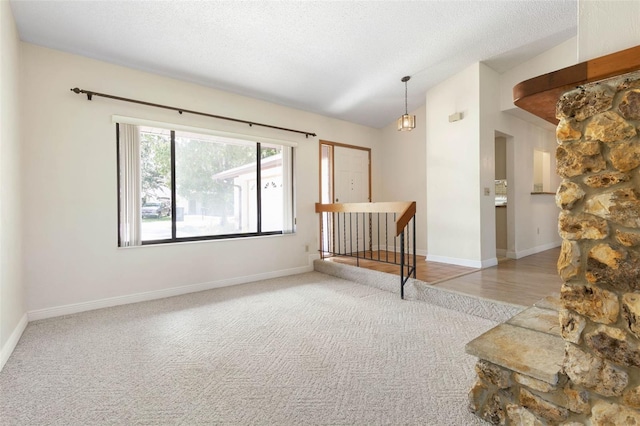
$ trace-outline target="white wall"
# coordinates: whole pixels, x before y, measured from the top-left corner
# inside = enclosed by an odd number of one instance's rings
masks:
[[[303,248],[308,244],[313,252],[317,246],[318,218],[313,209],[318,196],[318,140],[322,139],[369,147],[376,145],[380,134],[378,130],[287,108],[268,103],[24,43],[22,47],[24,69],[23,112],[26,121],[24,128],[24,212],[25,280],[28,290],[27,305],[31,318],[39,318],[114,304],[310,270],[309,254]],[[190,243],[117,249],[116,160],[115,126],[110,122],[112,113],[167,122],[296,140],[297,231],[295,235]],[[77,87],[88,90],[315,132],[319,137],[306,139],[302,136],[168,111],[96,97],[90,103],[85,96],[72,93],[69,88]]]
[[[426,96],[426,161],[427,183],[427,232],[428,260],[478,267],[481,266],[481,224],[480,133],[479,64],[476,63],[429,90]],[[460,111],[464,115],[462,120],[450,123],[447,116]],[[491,229],[495,231],[495,223]]]
[[[480,119],[479,126],[480,148],[480,182],[482,194],[480,211],[481,215],[481,258],[484,267],[497,264],[496,247],[495,190],[495,154],[496,118],[499,114],[499,75],[485,64],[479,63],[478,67],[479,77],[479,101]]]
[[[427,220],[428,260],[478,267],[487,267],[496,263],[495,184],[495,132],[507,138],[507,162],[508,194],[507,225],[508,233],[507,256],[518,258],[557,246],[560,242],[557,232],[557,211],[553,195],[532,195],[533,183],[533,153],[535,148],[554,153],[556,144],[554,132],[500,111],[500,94],[501,76],[484,64],[477,63],[428,91],[427,96]],[[448,116],[455,112],[463,112],[463,120],[449,124]],[[552,187],[560,184],[555,174],[552,178]],[[485,195],[485,188],[489,189],[489,195]]]
[[[640,45],[640,1],[636,0],[617,1],[605,0],[579,0],[578,5],[578,56],[579,62],[583,62],[632,47]]]
[[[399,132],[395,122],[382,129],[380,142],[372,154],[375,164],[380,172],[379,175],[383,177],[378,184],[374,186],[373,201],[416,201],[416,253],[420,255],[427,255],[427,197],[425,160],[426,156],[426,104],[414,111],[410,111],[410,115],[416,115],[416,128],[409,132]]]
[[[1,370],[18,341],[27,323],[24,288],[22,274],[20,159],[20,120],[19,115],[20,57],[19,42],[9,2],[3,0],[0,4],[0,50],[2,57],[0,68],[0,370]]]
[[[500,75],[500,110],[505,111],[522,111],[522,113],[534,117],[533,115],[516,107],[513,102],[513,87],[519,83],[535,77],[577,64],[577,37],[574,37],[505,72]]]

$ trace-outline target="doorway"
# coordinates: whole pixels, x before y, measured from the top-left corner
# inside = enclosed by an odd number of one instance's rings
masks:
[[[335,203],[371,202],[371,149],[367,148],[320,140],[320,202],[324,204]]]
[[[515,220],[516,208],[515,189],[518,183],[516,174],[514,169],[515,165],[514,148],[514,137],[496,130],[494,135],[495,151],[495,173],[496,185],[495,192],[496,196],[495,219],[495,226],[496,256],[499,262],[507,259],[516,258],[516,233]]]
[[[334,142],[320,140],[320,180],[319,197],[322,204],[371,202],[371,149]],[[322,227],[325,231],[322,236],[323,240],[323,247],[332,247],[334,229],[333,218],[329,215],[324,215]]]
[[[499,261],[506,258],[508,240],[507,217],[508,202],[507,189],[508,185],[507,172],[506,137],[495,135],[495,214],[496,236],[496,255]]]

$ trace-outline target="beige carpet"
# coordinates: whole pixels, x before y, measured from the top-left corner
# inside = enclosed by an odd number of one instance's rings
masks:
[[[241,425],[472,425],[483,423],[467,412],[467,392],[474,379],[474,358],[464,354],[464,344],[496,324],[492,321],[422,302],[400,300],[395,294],[314,272],[304,274],[155,301],[94,311],[30,324],[0,376],[0,424],[5,425],[54,425],[145,424],[193,425],[202,424]]]

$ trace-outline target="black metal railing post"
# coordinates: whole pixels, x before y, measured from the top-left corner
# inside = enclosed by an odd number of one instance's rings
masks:
[[[356,224],[355,222],[356,228],[356,266],[359,266],[359,221],[358,219],[359,215],[360,214],[356,213]]]
[[[323,213],[321,214],[320,227],[320,251],[321,259],[324,259],[324,221],[328,214],[327,213]]]
[[[413,266],[414,264],[413,274],[414,280],[416,277],[417,270],[416,255],[416,242],[417,238],[416,233],[416,221],[415,214],[410,221],[414,222],[412,223],[413,237]]]
[[[400,273],[401,281],[401,288],[400,286],[401,299],[404,299],[404,282],[405,284],[404,275],[404,239],[405,241],[404,229],[400,236],[400,243],[401,249],[400,247],[401,252],[400,254],[401,262],[400,266],[401,274]]]

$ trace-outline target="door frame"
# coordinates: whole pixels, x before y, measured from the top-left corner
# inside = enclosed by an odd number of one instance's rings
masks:
[[[322,184],[322,149],[325,145],[331,147],[330,162],[331,184],[331,189],[330,187],[332,205],[334,203],[335,193],[335,181],[334,158],[333,160],[334,152],[334,148],[337,147],[360,150],[368,152],[368,201],[372,203],[372,181],[371,177],[372,173],[371,148],[364,147],[329,141],[323,140],[319,140],[319,188],[318,199],[320,203],[322,200],[322,193],[323,189]]]
[[[335,148],[339,147],[364,151],[368,152],[368,199],[370,203],[372,200],[372,181],[371,177],[372,173],[371,148],[364,147],[329,141],[323,140],[319,140],[319,155],[318,159],[319,163],[319,184],[318,201],[322,203],[323,181],[323,174],[322,161],[323,147],[326,146],[330,147],[330,152],[329,156],[330,160],[329,167],[331,189],[330,187],[331,204],[335,204],[335,175],[334,160]],[[331,246],[330,241],[334,232],[332,220],[328,218],[327,229],[328,234],[325,235],[327,239],[327,248]],[[320,239],[324,238],[322,230],[323,228],[323,217],[321,213],[319,223],[319,231]],[[321,241],[321,247],[325,246]]]

